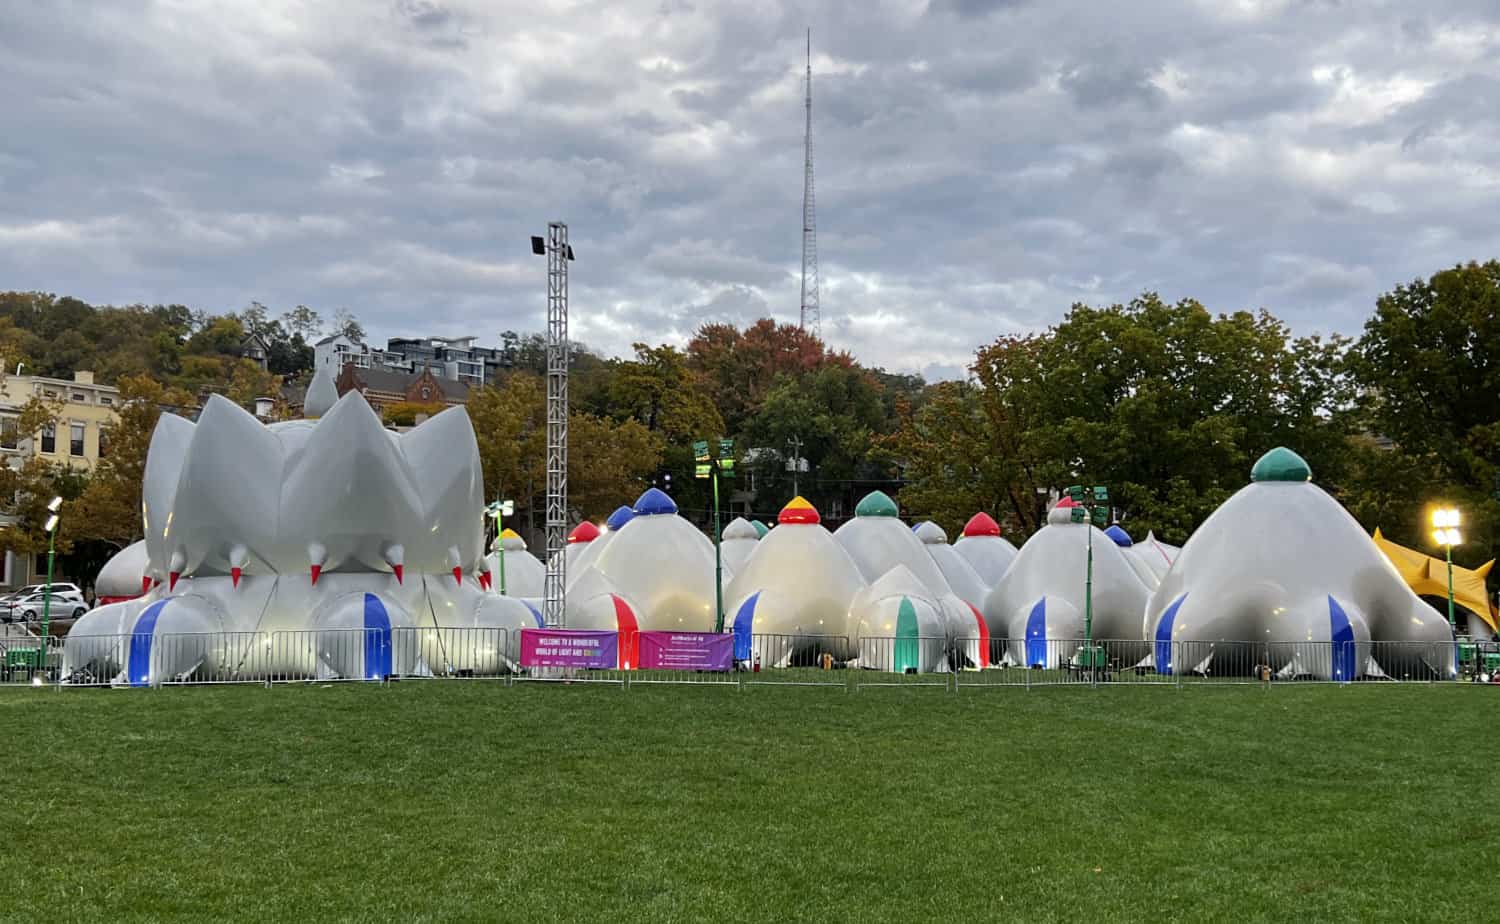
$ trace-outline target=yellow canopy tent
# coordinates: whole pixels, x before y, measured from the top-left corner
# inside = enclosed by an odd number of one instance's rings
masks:
[[[1419,595],[1447,598],[1447,561],[1403,546],[1386,539],[1377,527],[1373,535],[1373,541],[1392,563],[1412,590]],[[1453,590],[1455,603],[1484,619],[1493,628],[1500,632],[1500,612],[1490,603],[1485,582],[1495,560],[1491,561],[1476,569],[1467,569],[1454,565],[1453,570]]]

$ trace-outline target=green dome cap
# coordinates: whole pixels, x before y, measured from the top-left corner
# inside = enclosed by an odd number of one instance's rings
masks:
[[[1311,481],[1312,473],[1306,461],[1295,452],[1285,447],[1278,447],[1266,453],[1256,462],[1252,469],[1251,476],[1252,482],[1286,482],[1305,483]]]
[[[857,517],[898,517],[898,508],[895,502],[884,492],[877,490],[865,496],[856,507],[855,513]]]
[[[769,526],[758,520],[754,520],[751,525],[755,528],[759,538],[763,538],[770,530]]]

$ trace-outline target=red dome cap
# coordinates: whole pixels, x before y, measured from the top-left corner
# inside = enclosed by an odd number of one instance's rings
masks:
[[[984,512],[978,512],[966,524],[963,531],[964,537],[972,537],[989,536],[998,537],[1002,535],[1001,528],[993,518]]]
[[[1068,496],[1064,496],[1055,504],[1053,509],[1064,508],[1071,508],[1078,505]]]
[[[807,501],[799,495],[786,505],[778,515],[778,524],[820,524],[820,516],[815,508]]]
[[[568,534],[567,543],[585,543],[590,542],[599,537],[600,533],[599,529],[590,521],[583,521]]]

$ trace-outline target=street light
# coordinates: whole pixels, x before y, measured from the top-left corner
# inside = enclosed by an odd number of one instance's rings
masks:
[[[496,520],[496,541],[498,552],[497,556],[499,567],[499,591],[500,595],[506,595],[505,560],[503,532],[503,517],[514,514],[514,505],[513,500],[495,500],[486,507],[486,514]]]
[[[47,509],[50,515],[44,525],[44,530],[48,533],[49,541],[47,584],[44,595],[38,669],[44,671],[46,667],[47,641],[50,619],[50,602],[53,595],[53,584],[55,553],[55,542],[56,530],[59,523],[59,512],[62,502],[61,496],[55,496],[48,502]]]
[[[715,633],[723,633],[724,622],[720,515],[719,510],[719,477],[734,477],[735,464],[734,457],[734,440],[719,438],[717,455],[711,455],[709,440],[698,440],[693,442],[695,467],[694,474],[697,479],[711,479],[713,486],[713,499],[714,537],[716,570],[716,614]]]
[[[1457,639],[1453,577],[1452,546],[1462,544],[1462,537],[1459,527],[1461,523],[1460,512],[1454,508],[1439,508],[1432,511],[1431,518],[1434,542],[1445,548],[1447,565],[1448,615],[1451,629]]]
[[[1071,522],[1089,524],[1102,529],[1107,524],[1110,512],[1108,487],[1095,485],[1091,490],[1081,485],[1069,486],[1066,492],[1075,505],[1070,515]],[[1088,528],[1086,532],[1087,538],[1087,556],[1085,592],[1085,645],[1083,650],[1084,660],[1092,678],[1094,670],[1106,666],[1103,650],[1094,648],[1092,637],[1092,542],[1093,528]]]

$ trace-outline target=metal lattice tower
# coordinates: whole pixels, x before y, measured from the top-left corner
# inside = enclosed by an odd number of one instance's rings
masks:
[[[807,37],[807,57],[805,91],[806,126],[805,131],[805,175],[802,232],[802,266],[800,312],[800,327],[820,336],[819,277],[816,238],[814,175],[812,136],[812,77],[810,61],[810,28]]]
[[[544,588],[544,620],[550,626],[565,625],[568,429],[568,377],[569,355],[568,318],[568,265],[570,254],[567,224],[560,222],[549,222],[546,246],[548,273],[547,327],[546,347],[547,375],[546,426],[547,430],[546,507],[545,530],[547,567]]]

